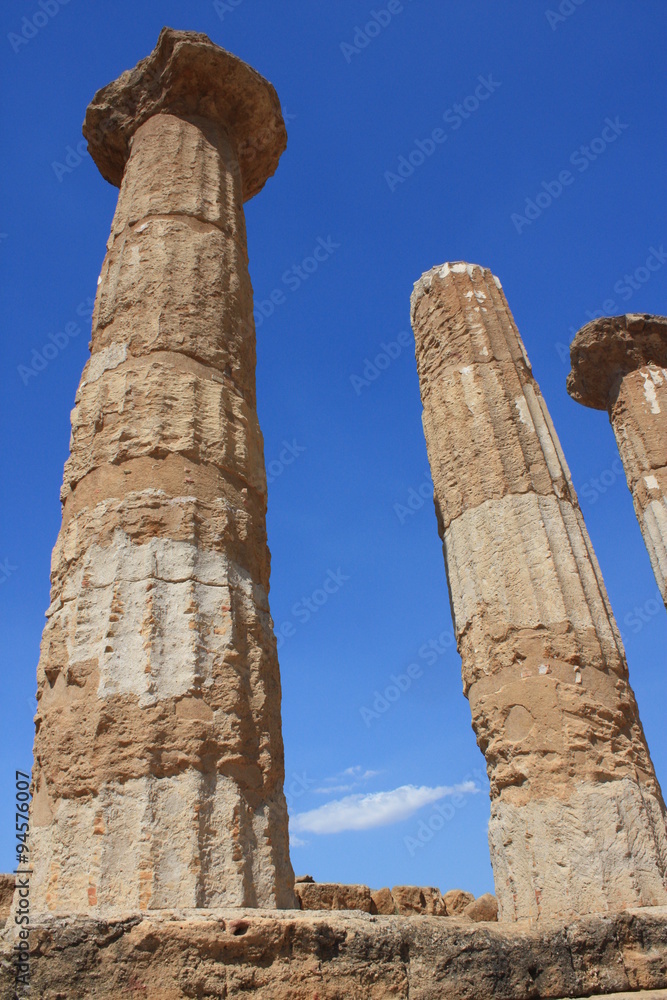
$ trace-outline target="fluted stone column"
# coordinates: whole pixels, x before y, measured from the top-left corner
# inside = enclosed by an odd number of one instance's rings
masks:
[[[33,911],[104,914],[119,910],[227,906],[294,906],[293,873],[289,860],[278,664],[268,600],[270,560],[266,536],[266,480],[255,398],[255,341],[242,202],[253,196],[275,170],[287,138],[274,88],[255,71],[199,34],[164,29],[152,54],[95,95],[83,125],[92,155],[105,178],[121,187],[93,315],[92,355],[84,370],[72,415],[71,455],[65,465],[62,526],[52,558],[52,595],[39,663],[31,843]]]
[[[485,268],[456,262],[426,272],[415,286],[411,304],[425,431],[464,682],[478,744],[485,755],[491,786],[490,848],[501,919],[560,917],[666,902],[667,836],[664,805],[640,722],[622,645],[561,448],[498,280]]]
[[[577,401],[592,408],[608,410],[636,512],[658,585],[667,607],[667,317],[637,314],[598,319],[586,325],[577,333],[571,346],[572,369],[567,381],[568,392]]]

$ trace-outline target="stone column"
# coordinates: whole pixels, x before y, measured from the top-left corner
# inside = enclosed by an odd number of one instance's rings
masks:
[[[571,346],[572,369],[567,381],[568,392],[577,401],[592,408],[608,410],[636,512],[658,585],[667,607],[667,317],[637,314],[598,319],[584,326],[577,334]]]
[[[35,911],[97,914],[163,908],[231,906],[293,907],[293,872],[289,861],[278,662],[268,602],[270,560],[266,536],[266,477],[255,399],[255,338],[242,202],[253,196],[274,171],[287,139],[274,88],[247,65],[198,34],[164,29],[152,54],[95,95],[83,125],[90,151],[104,178],[121,187],[94,308],[90,359],[84,370],[72,416],[71,454],[65,466],[62,526],[52,558],[52,595],[39,663],[30,859],[34,869],[31,904]]]
[[[411,304],[425,431],[466,696],[470,701],[476,739],[486,758],[492,800],[489,839],[501,919],[571,916],[667,902],[667,836],[664,805],[641,725],[621,641],[556,433],[498,280],[485,268],[456,262],[426,272],[415,286]]]

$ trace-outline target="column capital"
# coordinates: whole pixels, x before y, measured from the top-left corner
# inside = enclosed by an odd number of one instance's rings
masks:
[[[574,400],[592,408],[606,410],[613,401],[614,388],[626,374],[650,364],[667,367],[667,317],[648,314],[627,314],[618,316],[599,318],[587,324],[579,330],[570,346],[571,371],[567,379],[567,391]]]
[[[104,178],[116,186],[120,186],[134,133],[153,115],[168,114],[190,119],[202,119],[225,130],[236,147],[241,172],[244,202],[257,194],[277,168],[278,161],[286,146],[287,136],[279,100],[274,87],[248,64],[215,44],[203,33],[175,30],[166,27],[161,30],[155,49],[135,66],[97,92],[87,109],[83,129],[90,153]]]

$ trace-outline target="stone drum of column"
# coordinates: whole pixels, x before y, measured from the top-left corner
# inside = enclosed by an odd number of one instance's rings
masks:
[[[499,282],[486,268],[455,262],[430,270],[416,283],[412,298],[412,319],[423,408],[423,419],[464,683],[478,744],[486,758],[491,787],[490,847],[501,920],[565,916],[666,903],[667,839],[664,805],[629,682],[624,651],[560,445]]]
[[[94,96],[83,130],[100,171],[120,189],[93,315],[91,356],[84,370],[72,415],[71,455],[65,465],[62,526],[52,558],[52,591],[39,662],[30,858],[33,868],[31,907],[38,912],[107,914],[117,910],[233,906],[293,907],[293,873],[289,859],[278,661],[268,602],[270,560],[266,535],[266,484],[262,438],[256,414],[254,305],[248,271],[243,205],[274,171],[287,141],[279,103],[273,87],[245,64],[198,34],[163,29],[153,54]]]
[[[667,317],[639,314],[600,318],[586,325],[577,333],[571,346],[572,369],[567,381],[568,392],[577,401],[592,408],[608,410],[636,512],[658,585],[667,607]]]

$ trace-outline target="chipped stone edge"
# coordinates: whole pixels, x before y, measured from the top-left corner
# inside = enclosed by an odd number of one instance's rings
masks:
[[[470,263],[463,261],[454,261],[437,265],[425,272],[421,276],[414,284],[411,296],[411,308],[414,309],[419,298],[430,291],[433,280],[436,276],[444,280],[449,274],[462,274],[467,273],[471,280],[475,275],[475,270],[479,270],[484,273],[490,274],[498,289],[502,290],[502,285],[498,277],[493,274],[490,269],[478,264]]]

